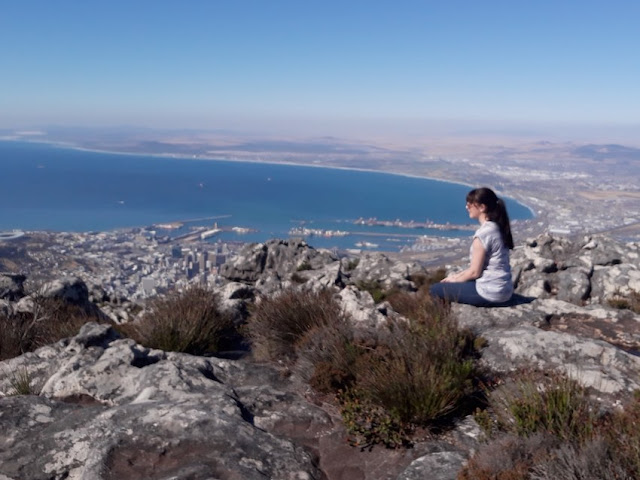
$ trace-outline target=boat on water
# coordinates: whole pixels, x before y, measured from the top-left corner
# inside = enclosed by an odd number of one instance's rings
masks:
[[[371,242],[363,241],[361,242],[356,242],[355,245],[356,246],[360,248],[376,248],[380,245]]]

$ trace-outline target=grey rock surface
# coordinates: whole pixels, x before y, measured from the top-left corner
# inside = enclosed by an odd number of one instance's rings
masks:
[[[229,381],[228,372],[233,370],[226,361],[144,349],[128,339],[120,339],[110,327],[88,323],[76,337],[5,362],[4,370],[18,371],[23,368],[30,372],[33,381],[42,384],[40,396],[6,396],[0,400],[0,429],[3,433],[0,451],[0,472],[12,478],[79,478],[146,478],[280,478],[303,479],[321,478],[309,452],[287,440],[270,434],[258,426]],[[5,376],[0,383],[0,392],[9,393],[9,379]]]
[[[14,301],[24,296],[24,282],[27,278],[23,275],[7,273],[0,273],[0,299],[11,301]]]

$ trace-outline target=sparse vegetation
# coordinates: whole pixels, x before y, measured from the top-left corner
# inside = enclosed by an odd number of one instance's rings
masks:
[[[12,389],[9,393],[9,395],[39,395],[41,387],[35,384],[28,369],[23,367],[10,373],[9,376],[9,382]]]
[[[130,336],[143,345],[149,347],[163,350],[189,353],[197,355],[216,352],[224,338],[232,333],[233,325],[230,317],[220,309],[218,298],[214,292],[204,287],[198,286],[192,286],[182,291],[172,292],[165,296],[156,298],[151,302],[149,310],[138,323],[124,325],[117,328],[123,333]]]
[[[359,258],[352,258],[354,259],[349,259],[345,267],[345,269],[347,272],[355,270],[359,264],[360,260]]]
[[[302,291],[294,289],[282,291],[279,295],[269,298],[263,298],[252,310],[245,331],[252,343],[254,356],[261,360],[294,360],[299,346],[307,334],[320,327],[327,326],[337,326],[344,322],[344,317],[337,302],[333,298],[332,293],[327,290],[318,292]]]
[[[356,287],[360,290],[366,291],[370,293],[373,299],[376,304],[380,303],[386,299],[390,292],[391,291],[387,290],[379,280],[362,280],[356,283]]]
[[[631,291],[627,296],[617,292],[606,302],[612,307],[618,309],[623,309],[630,310],[636,314],[640,314],[640,292],[635,291]]]
[[[4,313],[0,315],[0,323],[2,327],[0,331],[0,360],[12,358],[40,347],[77,334],[81,326],[90,321],[101,321],[96,317],[89,315],[81,308],[58,299],[45,297],[35,293],[31,296],[32,302],[31,311]]]
[[[345,423],[352,437],[351,442],[364,448],[377,443],[393,448],[410,443],[412,434],[416,429],[440,427],[446,422],[446,418],[460,408],[473,392],[476,373],[473,360],[473,335],[460,329],[448,310],[438,302],[432,302],[424,290],[416,294],[397,293],[390,297],[393,307],[405,314],[409,320],[391,324],[386,332],[369,333],[358,331],[357,335],[344,327],[336,329],[322,328],[309,332],[299,344],[300,356],[311,369],[310,384],[322,393],[332,392],[336,394]]]
[[[306,282],[307,280],[306,278],[297,272],[295,272],[291,274],[291,281],[298,284],[302,284]]]
[[[586,389],[577,382],[564,375],[553,373],[546,375],[533,371],[524,373],[516,382],[516,388],[501,395],[494,394],[494,407],[497,414],[498,426],[499,430],[510,431],[521,436],[529,436],[539,432],[548,433],[566,441],[575,441],[581,443],[593,438],[597,415]]]
[[[521,479],[525,480],[580,479],[590,480],[605,479],[634,479],[640,476],[640,403],[637,397],[627,404],[623,410],[601,414],[596,403],[588,394],[587,389],[565,376],[556,373],[547,375],[536,372],[521,372],[521,379],[513,383],[509,382],[490,393],[490,408],[474,415],[488,435],[488,443],[478,450],[458,476],[459,480],[482,479]]]
[[[301,272],[299,271],[303,271],[312,270],[313,269],[311,265],[308,261],[305,261],[300,264],[297,267],[296,271]]]

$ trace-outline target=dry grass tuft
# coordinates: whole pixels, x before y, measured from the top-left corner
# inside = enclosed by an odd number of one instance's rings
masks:
[[[482,419],[489,434],[489,440],[470,460],[459,476],[459,480],[478,479],[519,479],[544,480],[561,479],[592,480],[607,479],[628,480],[640,478],[640,400],[636,398],[628,403],[622,410],[606,414],[599,413],[599,406],[588,394],[587,390],[565,376],[556,373],[548,375],[529,371],[522,373],[521,379],[510,388],[503,385],[490,394],[490,408],[477,417]]]
[[[305,342],[305,336],[316,329],[326,326],[338,326],[345,323],[345,319],[340,307],[329,290],[315,292],[289,289],[274,297],[264,298],[257,304],[253,306],[245,331],[252,344],[253,355],[260,360],[283,361],[293,362],[297,357],[297,352]]]
[[[189,353],[197,355],[216,352],[223,338],[233,330],[233,324],[231,318],[220,309],[218,299],[214,292],[201,286],[191,286],[183,291],[171,293],[163,297],[158,297],[151,302],[149,310],[139,322],[118,327],[118,329],[146,347],[170,351]]]
[[[59,299],[43,297],[33,294],[33,312],[16,312],[0,315],[0,360],[16,357],[27,352],[33,351],[42,346],[54,343],[64,338],[76,335],[81,327],[86,323],[92,321],[100,321],[100,319],[89,315],[81,308],[65,302]]]

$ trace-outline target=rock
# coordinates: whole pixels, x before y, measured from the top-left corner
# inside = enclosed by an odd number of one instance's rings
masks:
[[[603,302],[617,291],[626,294],[632,291],[640,291],[639,248],[637,244],[623,244],[602,236],[590,236],[575,242],[545,234],[530,241],[522,248],[516,248],[513,252],[511,259],[515,289],[520,294],[542,298],[556,298],[576,304]]]
[[[267,245],[263,244],[252,244],[242,250],[234,259],[223,264],[220,268],[220,275],[229,280],[235,282],[256,282],[264,270],[268,251]]]
[[[558,272],[555,277],[555,282],[556,298],[562,300],[579,305],[588,299],[591,291],[590,272],[582,268],[572,267]]]
[[[248,315],[248,306],[255,298],[257,290],[253,287],[243,283],[231,282],[216,291],[219,296],[221,309],[229,314],[236,325],[239,325],[245,321]]]
[[[286,241],[280,240],[272,240],[262,244],[251,244],[244,248],[235,258],[221,266],[220,275],[230,281],[248,283],[260,281],[263,286],[281,280],[297,271],[306,269],[311,270],[322,268],[329,263],[338,261],[337,257],[326,250],[317,250],[309,246],[303,241],[290,240]]]
[[[283,438],[279,438],[254,425],[253,416],[243,405],[232,385],[224,384],[226,361],[146,349],[127,339],[120,339],[110,327],[88,323],[77,337],[4,363],[3,367],[12,369],[25,368],[44,378],[41,396],[17,396],[0,398],[0,427],[4,434],[0,451],[0,473],[15,478],[92,478],[203,478],[275,478],[308,479],[321,477],[311,455],[304,449]],[[0,382],[0,391],[7,393],[8,380],[4,377]]]
[[[0,299],[15,301],[24,296],[24,289],[23,284],[26,279],[25,275],[21,275],[6,273],[0,273]]]
[[[14,311],[13,304],[10,302],[6,300],[0,300],[0,315],[7,316],[11,315]]]
[[[494,371],[507,372],[520,367],[531,367],[566,372],[581,383],[604,393],[630,392],[640,386],[640,358],[619,347],[640,346],[640,316],[627,312],[621,312],[601,306],[592,305],[581,307],[563,301],[547,299],[507,308],[478,308],[457,304],[454,309],[462,326],[470,328],[489,343],[483,350],[481,362]],[[571,324],[576,317],[579,321]]]
[[[352,323],[358,328],[378,329],[386,323],[387,318],[378,310],[370,293],[366,291],[362,291],[353,286],[348,286],[339,292],[338,296],[340,300],[343,311],[349,316]]]
[[[397,480],[409,480],[427,478],[431,480],[455,480],[459,472],[467,459],[467,455],[459,451],[443,451],[428,454],[412,462],[408,469],[399,476]]]
[[[39,294],[46,298],[55,298],[71,304],[83,307],[90,304],[88,288],[83,280],[77,277],[65,277],[45,284],[39,290]]]
[[[633,291],[640,292],[640,268],[636,265],[625,263],[607,267],[599,266],[595,267],[591,280],[592,287],[591,298],[594,303],[603,303],[617,295],[627,296]]]
[[[386,254],[377,253],[366,253],[361,256],[357,265],[354,269],[350,271],[350,279],[353,284],[379,282],[382,287],[388,289],[392,287],[397,287],[410,290],[415,287],[408,277],[419,274],[426,275],[427,271],[423,266],[416,262],[409,263],[391,260]]]

